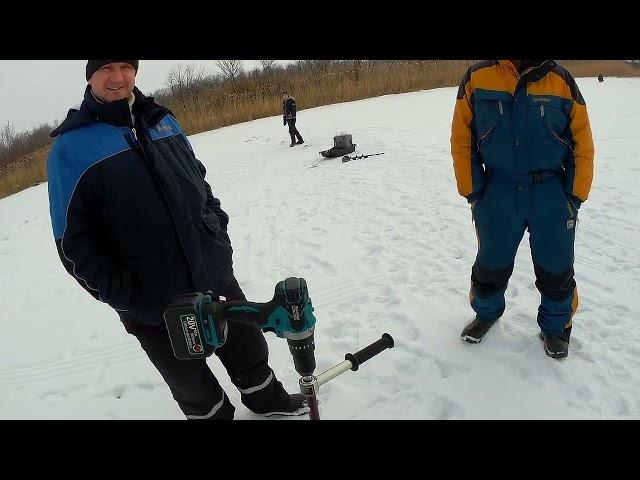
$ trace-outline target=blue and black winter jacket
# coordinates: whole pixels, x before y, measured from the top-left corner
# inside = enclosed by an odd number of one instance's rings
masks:
[[[94,297],[146,324],[161,324],[163,312],[173,294],[196,291],[221,293],[233,279],[232,248],[226,230],[228,218],[205,180],[206,169],[196,157],[186,136],[170,111],[134,89],[135,101],[131,113],[127,99],[110,103],[98,103],[88,87],[79,110],[71,109],[66,119],[51,135],[56,138],[48,158],[48,179],[50,210],[54,236],[60,258],[67,271]],[[133,126],[131,114],[136,118]]]

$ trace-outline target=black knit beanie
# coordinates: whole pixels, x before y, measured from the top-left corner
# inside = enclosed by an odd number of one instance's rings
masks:
[[[137,74],[139,60],[88,60],[86,67],[86,80],[89,81],[90,77],[99,69],[105,65],[110,63],[119,62],[127,63],[133,66]]]

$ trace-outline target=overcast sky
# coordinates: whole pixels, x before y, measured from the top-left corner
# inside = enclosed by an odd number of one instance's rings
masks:
[[[52,124],[57,118],[60,122],[64,119],[69,108],[76,108],[81,102],[86,85],[85,74],[86,60],[0,60],[0,128],[10,122],[17,132],[33,128],[43,123]],[[176,63],[195,63],[202,66],[208,73],[219,73],[215,60],[198,61],[192,60],[141,60],[135,83],[143,93],[149,94],[164,86],[167,74]],[[248,70],[260,65],[259,60],[243,60],[243,67]]]

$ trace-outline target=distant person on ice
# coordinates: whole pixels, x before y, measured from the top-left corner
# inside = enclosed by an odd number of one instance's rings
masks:
[[[247,300],[233,274],[231,241],[226,231],[229,219],[205,178],[206,169],[195,156],[191,145],[172,112],[135,88],[139,60],[89,60],[86,66],[87,87],[79,110],[71,109],[63,123],[50,134],[56,138],[48,158],[48,178],[50,209],[54,237],[59,256],[68,273],[96,299],[108,304],[117,312],[127,332],[136,336],[145,352],[164,379],[180,409],[189,420],[233,420],[235,408],[204,360],[180,360],[175,357],[164,321],[163,314],[173,295],[208,290],[229,300]],[[287,393],[268,364],[268,348],[263,333],[257,326],[229,321],[226,343],[215,351],[241,395],[241,400],[251,411],[265,415],[298,415],[308,411],[304,395]]]
[[[282,96],[283,100],[283,124],[289,127],[289,131],[291,138],[290,148],[297,144],[301,144],[305,143],[296,127],[296,103],[295,98],[291,96],[285,91]]]
[[[570,73],[552,60],[491,60],[477,63],[467,71],[459,87],[452,124],[451,149],[458,191],[470,203],[478,241],[478,250],[471,274],[470,303],[477,317],[462,330],[461,338],[471,343],[478,343],[505,310],[505,291],[514,266],[514,258],[524,232],[528,230],[537,288],[542,296],[537,315],[546,354],[554,358],[567,357],[573,317],[578,307],[578,293],[574,276],[574,242],[580,204],[588,199],[593,177],[594,145],[585,101]]]

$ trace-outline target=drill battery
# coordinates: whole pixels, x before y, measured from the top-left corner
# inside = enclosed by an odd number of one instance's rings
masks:
[[[186,294],[175,295],[163,314],[174,354],[180,360],[195,359],[202,359],[208,357],[219,347],[223,345],[227,334],[227,324],[216,320],[215,315],[215,305],[210,296],[198,292]]]

